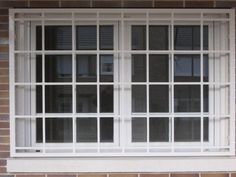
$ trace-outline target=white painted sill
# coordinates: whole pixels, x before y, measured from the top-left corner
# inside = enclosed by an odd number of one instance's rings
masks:
[[[7,161],[7,171],[10,172],[201,172],[212,171],[216,172],[227,171],[236,171],[236,157],[167,157],[163,158],[153,157],[137,157],[139,158],[131,157],[120,157],[101,158],[89,157],[87,158],[9,158]]]

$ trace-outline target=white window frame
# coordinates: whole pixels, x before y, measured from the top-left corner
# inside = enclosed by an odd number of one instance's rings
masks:
[[[234,19],[234,11],[227,9],[159,9],[157,10],[143,9],[64,9],[10,9],[9,19],[10,57],[10,112],[11,156],[13,157],[64,156],[217,156],[234,155],[235,149],[234,141],[235,129],[234,121],[235,113],[235,102],[234,104],[235,94],[234,92],[235,88],[234,84],[235,49],[234,38],[235,34]],[[73,142],[73,153],[46,153],[45,150],[46,146],[45,141],[45,131],[44,129],[43,153],[16,153],[16,143],[15,141],[17,133],[15,129],[15,119],[20,117],[27,118],[32,118],[41,117],[37,115],[20,116],[15,114],[15,85],[19,84],[15,82],[15,54],[24,54],[37,53],[36,51],[24,50],[15,50],[15,22],[34,21],[40,21],[43,28],[48,20],[59,21],[70,21],[73,28],[76,24],[75,21],[95,21],[97,27],[100,23],[100,21],[119,21],[119,29],[117,33],[120,37],[119,50],[113,52],[121,57],[121,62],[120,66],[121,70],[121,82],[119,82],[121,97],[119,98],[121,107],[120,114],[114,114],[114,120],[121,116],[119,133],[120,141],[120,152],[103,153],[99,144],[97,153],[76,153],[75,150],[76,146]],[[225,115],[218,114],[217,116],[226,116],[230,122],[229,133],[230,135],[229,146],[225,147],[211,147],[216,150],[209,152],[204,151],[204,146],[203,137],[201,137],[200,150],[199,152],[183,151],[177,152],[175,144],[172,140],[170,148],[170,152],[164,153],[166,152],[156,153],[150,152],[149,143],[147,143],[147,147],[143,153],[138,152],[130,152],[128,148],[132,151],[132,147],[127,147],[126,146],[125,138],[127,134],[127,118],[129,119],[130,115],[126,115],[125,108],[125,100],[129,94],[125,91],[127,83],[125,83],[125,58],[126,52],[133,52],[131,51],[126,51],[125,44],[125,26],[126,22],[144,21],[148,27],[150,20],[163,21],[169,21],[172,28],[171,33],[173,37],[173,27],[176,21],[196,21],[200,23],[201,31],[203,30],[203,25],[205,21],[225,21],[229,23],[229,49],[225,50],[216,50],[204,51],[201,47],[200,51],[184,51],[184,53],[200,53],[201,57],[201,68],[203,68],[202,63],[204,52],[208,53],[217,54],[225,53],[229,55],[230,69],[230,82],[228,83],[230,90],[230,99],[229,114]],[[173,57],[175,53],[172,42],[171,50],[167,52]],[[75,54],[77,51],[73,48],[73,61],[75,61]],[[201,125],[203,122],[202,117],[204,116],[203,111],[201,111]],[[22,148],[21,149],[33,150],[35,147]],[[216,15],[227,14],[223,18]],[[201,45],[203,41],[203,34],[201,33]],[[45,130],[45,117],[43,120],[43,126]],[[74,38],[75,32],[72,32],[72,40]],[[49,53],[52,51],[43,51],[43,53]],[[172,112],[172,117],[178,114]],[[64,117],[71,117],[71,115],[66,115],[65,113]],[[75,73],[75,63],[73,69],[73,73]],[[203,101],[201,101],[201,110],[203,106]],[[73,85],[73,93],[75,89],[75,85]],[[77,119],[74,114],[73,120]],[[186,145],[186,143],[181,145],[181,149],[183,149],[182,145]],[[222,149],[227,149],[227,151],[222,151]],[[99,57],[99,53],[97,53],[97,58]],[[99,63],[97,67],[99,72]],[[44,37],[44,30],[42,30],[43,35]],[[55,54],[55,50],[51,52]],[[56,113],[51,116],[56,116]],[[148,44],[148,37],[147,39],[147,46]],[[71,42],[75,44],[74,40]],[[164,52],[160,51],[160,53],[166,53]],[[172,65],[172,72],[173,70],[173,63]],[[201,128],[201,135],[203,131]],[[172,79],[172,85],[174,84]],[[172,125],[174,120],[172,119]],[[43,105],[44,110],[45,105]],[[197,116],[193,114],[192,116]]]

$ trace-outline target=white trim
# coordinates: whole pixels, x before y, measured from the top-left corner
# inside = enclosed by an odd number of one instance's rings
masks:
[[[64,158],[20,158],[16,159],[12,158],[7,160],[7,172],[38,172],[42,173],[57,172],[102,172],[131,172],[171,172],[203,172],[212,171],[216,172],[227,171],[236,171],[236,158],[224,158],[220,157],[208,158],[210,157],[204,158],[191,157],[183,158],[152,158],[154,157],[147,158],[143,157],[135,158],[116,158],[113,157],[109,158],[78,158],[80,159]]]

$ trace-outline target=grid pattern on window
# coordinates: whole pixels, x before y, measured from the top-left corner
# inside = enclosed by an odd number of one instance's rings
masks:
[[[92,155],[138,156],[142,155],[153,156],[218,155],[228,155],[234,153],[234,36],[234,15],[232,10],[157,10],[108,10],[81,10],[71,9],[67,11],[55,10],[26,10],[19,9],[11,11],[10,16],[10,51],[11,113],[11,152],[13,156],[88,156]]]

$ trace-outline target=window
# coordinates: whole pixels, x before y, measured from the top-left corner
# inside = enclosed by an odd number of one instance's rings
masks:
[[[23,11],[15,8],[10,15],[10,35],[11,39],[10,56],[11,120],[12,156],[144,156],[229,155],[234,154],[234,71],[234,27],[233,10],[200,10],[196,9],[186,10],[124,10],[118,9],[108,10],[57,10],[33,10]]]

